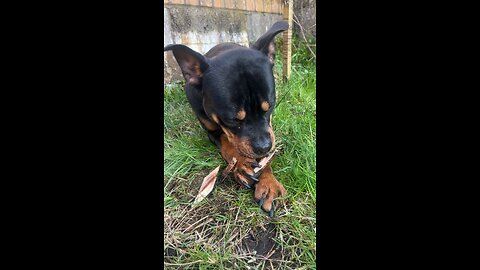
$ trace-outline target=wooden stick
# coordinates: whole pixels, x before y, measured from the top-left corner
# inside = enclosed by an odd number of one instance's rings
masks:
[[[284,4],[283,15],[283,19],[288,21],[289,26],[288,30],[283,33],[283,76],[284,80],[290,79],[291,73],[291,56],[292,52],[291,48],[292,46],[291,42],[292,36],[292,32],[293,10],[293,0],[288,0],[286,4]]]

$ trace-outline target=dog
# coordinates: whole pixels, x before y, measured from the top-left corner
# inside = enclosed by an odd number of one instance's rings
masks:
[[[275,138],[272,128],[272,115],[276,102],[275,82],[273,72],[275,53],[274,39],[276,35],[288,29],[288,23],[284,21],[278,21],[249,48],[233,43],[222,43],[215,46],[203,55],[182,44],[173,44],[165,46],[163,51],[172,51],[186,81],[185,89],[188,100],[201,125],[208,132],[208,137],[220,150],[222,156],[229,164],[234,157],[238,161],[232,171],[235,180],[246,187],[255,189],[254,198],[261,208],[272,216],[279,203],[274,200],[287,194],[282,184],[274,177],[270,162],[259,172],[255,174],[253,169],[259,167],[258,161],[273,151],[275,146]]]

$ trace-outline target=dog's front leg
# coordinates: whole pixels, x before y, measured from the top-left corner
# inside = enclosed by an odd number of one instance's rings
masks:
[[[259,182],[255,186],[255,192],[254,199],[258,202],[260,207],[265,211],[270,213],[270,216],[273,216],[273,212],[275,211],[275,206],[277,206],[281,203],[276,204],[274,200],[277,198],[282,197],[287,193],[285,189],[281,183],[274,177],[270,163],[268,163],[262,172],[259,178]]]

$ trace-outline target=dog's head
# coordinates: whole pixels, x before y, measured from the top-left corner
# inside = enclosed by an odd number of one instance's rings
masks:
[[[211,50],[215,53],[206,53],[206,57],[184,45],[167,45],[163,51],[172,51],[181,69],[186,81],[186,87],[190,87],[201,93],[203,100],[203,108],[208,118],[221,128],[230,140],[244,156],[258,158],[265,156],[273,148],[275,140],[271,124],[271,115],[276,103],[273,69],[275,53],[274,39],[277,34],[288,29],[288,24],[285,20],[276,23],[249,48],[231,44],[220,46]]]

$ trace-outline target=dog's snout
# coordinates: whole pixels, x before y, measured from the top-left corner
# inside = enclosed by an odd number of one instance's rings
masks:
[[[265,136],[260,138],[259,138],[252,143],[252,146],[254,153],[261,156],[266,154],[271,150],[272,146],[272,142],[269,136]]]

